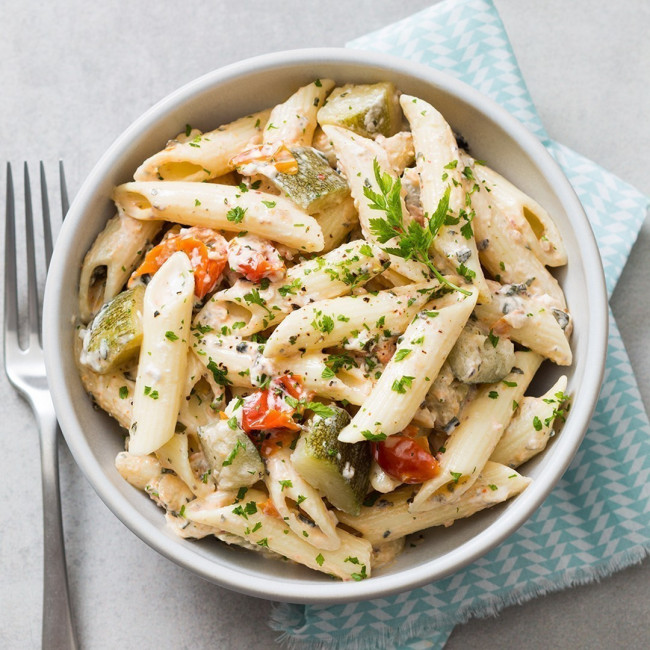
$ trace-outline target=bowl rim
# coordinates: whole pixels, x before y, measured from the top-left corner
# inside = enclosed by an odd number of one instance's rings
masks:
[[[605,367],[608,326],[608,307],[603,268],[593,232],[577,195],[559,166],[536,136],[500,105],[465,83],[441,71],[386,54],[343,48],[309,48],[274,52],[246,59],[209,72],[185,84],[159,101],[131,124],[113,143],[95,165],[81,187],[71,206],[55,247],[46,284],[43,317],[45,359],[50,389],[62,432],[75,460],[98,495],[114,514],[137,536],[170,560],[214,583],[247,595],[296,603],[333,604],[383,597],[441,579],[463,568],[495,547],[527,521],[546,498],[570,464],[583,438],[596,405]],[[289,67],[296,64],[330,65],[357,64],[415,77],[476,107],[513,138],[549,183],[568,216],[572,229],[580,234],[580,260],[589,277],[588,306],[589,371],[581,378],[581,401],[573,405],[570,421],[556,441],[558,463],[545,468],[545,482],[535,481],[517,498],[517,507],[504,510],[498,518],[478,534],[442,556],[392,575],[378,576],[359,582],[326,583],[307,580],[278,580],[271,576],[251,575],[214,561],[166,536],[142,516],[112,484],[94,457],[90,446],[75,418],[60,359],[67,350],[58,343],[63,332],[59,327],[57,288],[64,286],[65,253],[99,183],[127,150],[133,137],[185,102],[217,85],[253,72]]]

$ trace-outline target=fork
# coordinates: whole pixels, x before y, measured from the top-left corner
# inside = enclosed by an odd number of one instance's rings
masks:
[[[41,329],[41,302],[38,295],[33,211],[28,165],[24,164],[24,185],[27,274],[28,293],[27,298],[26,348],[21,348],[19,340],[18,293],[16,257],[16,230],[14,189],[11,165],[7,163],[5,259],[4,357],[5,369],[8,379],[30,405],[37,420],[40,436],[44,524],[44,569],[42,647],[65,650],[77,648],[76,636],[72,623],[66,567],[59,484],[57,441],[58,425],[46,378]],[[52,254],[52,231],[45,171],[41,161],[40,176],[45,255],[47,268]],[[68,203],[63,164],[59,161],[59,172],[63,216],[67,211]]]

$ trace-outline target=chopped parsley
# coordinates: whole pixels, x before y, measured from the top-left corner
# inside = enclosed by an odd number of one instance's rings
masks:
[[[245,212],[248,210],[237,206],[228,211],[226,215],[227,220],[234,223],[238,224],[242,222],[244,218]]]
[[[399,380],[395,380],[392,385],[391,389],[396,392],[402,394],[406,394],[406,388],[412,388],[412,383],[415,377],[411,376],[402,376]]]
[[[219,385],[224,386],[231,385],[232,381],[227,378],[228,368],[221,368],[216,364],[212,358],[209,358],[209,361],[207,365],[207,369],[211,371],[215,382]]]
[[[382,173],[376,158],[373,163],[375,178],[380,191],[376,192],[366,184],[363,189],[365,197],[370,200],[369,208],[385,212],[385,218],[370,219],[369,224],[371,232],[382,245],[395,238],[397,246],[384,248],[387,253],[409,260],[415,260],[425,265],[440,282],[467,295],[471,293],[458,287],[445,278],[434,265],[429,256],[429,250],[433,241],[449,212],[450,187],[448,186],[435,211],[430,217],[426,227],[413,220],[407,226],[404,222],[401,203],[401,182],[399,178],[393,179],[388,173]]]
[[[382,433],[374,434],[369,430],[365,430],[360,433],[365,439],[371,441],[376,442],[385,440],[387,438],[386,434]]]
[[[238,439],[235,445],[226,459],[223,461],[222,466],[224,467],[232,465],[233,462],[237,456],[240,449],[245,450],[247,446]]]
[[[411,349],[399,349],[395,354],[393,358],[394,362],[399,362],[406,358],[408,356],[409,356],[412,351]]]
[[[119,391],[119,395],[120,399],[125,399],[128,397],[129,393],[128,387],[125,385],[120,387]]]
[[[154,390],[149,386],[145,386],[144,389],[144,395],[156,400],[160,397],[159,396],[158,390]]]
[[[281,491],[283,491],[285,487],[289,488],[293,487],[292,481],[289,479],[283,479],[278,481],[281,486]]]
[[[165,338],[166,338],[170,341],[176,341],[180,338],[172,331],[166,331],[165,334]]]

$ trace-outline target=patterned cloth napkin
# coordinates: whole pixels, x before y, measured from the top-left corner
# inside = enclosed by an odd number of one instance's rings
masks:
[[[650,428],[629,360],[611,311],[607,364],[599,402],[584,441],[566,474],[530,520],[498,547],[456,574],[421,588],[385,598],[328,607],[278,604],[272,614],[271,626],[284,633],[280,639],[291,647],[314,650],[329,648],[422,650],[443,647],[455,625],[470,618],[495,614],[508,604],[521,603],[543,593],[594,580],[642,560],[650,549],[649,473],[650,469]],[[548,138],[529,95],[499,15],[490,0],[447,0],[426,10],[350,43],[350,47],[387,53],[440,69],[462,80],[497,101],[539,137],[564,170],[582,202],[596,236],[603,261],[608,291],[611,295],[644,220],[649,200],[630,185],[569,149]]]

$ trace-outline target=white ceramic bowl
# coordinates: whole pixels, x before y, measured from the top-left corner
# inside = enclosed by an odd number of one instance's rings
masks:
[[[47,283],[44,316],[46,361],[51,390],[63,433],[79,466],[104,502],[134,533],[165,556],[210,581],[247,594],[290,602],[334,603],[377,597],[420,585],[451,574],[496,546],[529,518],[565,471],[579,446],[596,402],[604,368],[607,330],[607,304],[601,262],[590,226],[577,198],[563,173],[538,140],[499,106],[463,83],[429,68],[387,56],[344,49],[314,49],[275,53],[236,63],[192,81],[154,106],[119,137],[91,172],[74,201],[57,242]],[[345,82],[393,81],[401,91],[418,96],[434,104],[469,144],[473,156],[486,161],[546,207],[557,222],[569,253],[569,263],[558,274],[574,319],[573,348],[575,361],[569,371],[568,391],[574,396],[572,409],[563,430],[542,455],[525,465],[523,472],[535,480],[521,496],[448,527],[425,531],[424,541],[404,551],[393,564],[379,570],[369,580],[349,583],[338,582],[303,567],[267,560],[254,553],[213,540],[191,541],[180,539],[167,529],[161,512],[146,495],[131,487],[114,469],[114,459],[124,442],[116,422],[94,409],[79,380],[71,351],[74,333],[72,315],[77,313],[77,285],[82,258],[115,209],[109,198],[114,185],[130,180],[140,162],[157,151],[188,123],[205,130],[284,100],[296,89],[318,77]],[[558,368],[546,363],[538,378],[547,386],[560,373]]]

